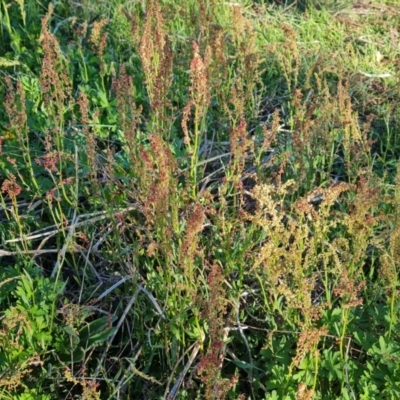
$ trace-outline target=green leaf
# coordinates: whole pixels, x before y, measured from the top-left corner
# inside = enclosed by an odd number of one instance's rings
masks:
[[[77,339],[79,339],[79,337],[75,331],[72,327],[67,325],[68,326],[66,326],[62,329],[69,334],[71,336]]]
[[[238,360],[233,360],[234,364],[239,368],[246,370],[254,369],[256,367],[252,364],[248,363],[244,361]]]
[[[112,323],[116,320],[116,316],[112,316],[111,322],[109,319],[110,318],[105,316],[97,319],[89,323],[82,328],[79,332],[79,336],[81,340],[82,341],[86,342],[90,339],[89,338],[103,330],[108,326],[110,322]]]
[[[112,327],[107,329],[97,334],[90,337],[88,342],[88,346],[91,347],[96,344],[99,343],[101,343],[107,340],[115,333],[118,328],[116,327]]]
[[[20,63],[18,61],[12,60],[7,59],[3,57],[0,57],[0,67],[6,67],[20,65]]]
[[[72,359],[71,357],[70,361],[76,363],[82,362],[85,356],[86,352],[82,347],[77,347],[72,354]]]
[[[324,359],[321,364],[328,372],[328,380],[331,381],[336,379],[337,378],[341,380],[343,377],[341,357],[340,352],[336,351],[337,352],[333,352],[330,348],[330,350],[324,350],[323,355],[324,353]]]

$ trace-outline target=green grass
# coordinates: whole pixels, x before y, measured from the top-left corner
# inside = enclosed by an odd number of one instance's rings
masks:
[[[354,2],[290,1],[135,1],[39,2],[25,0],[0,3],[0,92],[3,99],[0,110],[0,399],[89,399],[398,399],[400,395],[399,255],[400,245],[399,101],[400,7],[391,1]]]

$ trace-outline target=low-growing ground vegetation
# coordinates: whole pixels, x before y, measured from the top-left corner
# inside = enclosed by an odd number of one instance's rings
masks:
[[[0,107],[0,399],[33,400],[72,399],[400,399],[400,325],[399,296],[400,274],[400,4],[387,0],[334,1],[106,0],[68,1],[5,0],[0,3],[0,90],[3,101]]]

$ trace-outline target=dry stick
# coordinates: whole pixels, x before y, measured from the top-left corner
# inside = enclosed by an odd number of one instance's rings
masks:
[[[183,370],[179,376],[177,380],[170,393],[166,399],[169,400],[174,400],[177,394],[177,392],[182,383],[183,380],[197,355],[200,348],[200,343],[196,342],[191,355]]]
[[[201,194],[206,188],[212,177],[217,174],[224,170],[224,167],[222,167],[214,171],[201,180],[200,183],[203,182],[204,182],[200,191]]]
[[[103,283],[103,282],[100,276],[93,265],[89,260],[89,254],[92,248],[93,242],[93,237],[90,243],[90,246],[88,250],[88,254],[87,255],[81,250],[80,249],[80,254],[84,257],[85,261],[84,271],[83,275],[83,279],[84,279],[86,267],[88,265],[97,278],[100,283],[98,287],[100,287]],[[83,292],[83,285],[84,287],[83,283],[81,286],[78,303],[80,303]]]
[[[182,355],[175,364],[168,380],[165,391],[164,392],[164,398],[167,399],[168,397],[167,395],[169,391],[169,387],[171,383],[173,375],[175,372],[178,366],[186,355],[188,354],[190,350],[198,344],[198,342],[196,342],[190,346]],[[174,388],[175,388],[176,384],[175,382]],[[172,393],[174,389],[171,392]]]
[[[138,283],[137,287],[140,291],[147,295],[147,296],[154,306],[160,316],[165,320],[166,318],[164,314],[153,295],[146,289],[141,285],[139,284]],[[131,275],[127,275],[129,276],[124,277],[117,282],[105,291],[98,297],[97,296],[97,301],[99,301],[109,294],[109,293],[122,284],[128,280],[133,278],[135,276]]]
[[[109,349],[115,337],[126,317],[130,309],[133,305],[135,301],[137,296],[138,290],[136,290],[134,294],[125,308],[123,313],[118,323],[114,332],[109,339],[107,343],[106,348],[103,353],[101,358],[95,371],[95,376],[97,376],[99,372],[101,364],[102,366],[104,361],[104,360]]]
[[[106,296],[116,288],[134,276],[131,275],[129,276],[124,277],[117,282],[105,291],[99,296],[96,299],[96,301],[100,301],[102,299]]]
[[[59,271],[60,267],[63,262],[64,261],[66,252],[70,241],[75,230],[75,224],[73,223],[69,230],[68,234],[65,240],[65,242],[61,250],[58,254],[57,260],[52,272],[51,277],[52,278],[54,278]],[[75,208],[72,221],[75,222],[80,217],[77,217],[77,212]]]
[[[88,252],[87,256],[81,249],[81,253],[82,255],[86,260],[86,261],[89,265],[92,271],[96,276],[99,281],[103,284],[103,282],[100,276],[97,271],[94,267],[92,263],[89,261],[88,257],[91,251],[92,249],[93,251],[94,245],[93,247],[94,235],[91,241],[89,249],[88,248]]]
[[[11,256],[25,254],[30,254],[37,255],[51,253],[57,253],[60,251],[57,249],[51,249],[37,250],[17,251],[9,251],[1,250],[0,248],[0,257],[7,256]]]
[[[106,219],[109,216],[107,211],[102,211],[89,214],[82,214],[76,218],[76,223],[71,225],[71,222],[74,220],[69,221],[69,226],[65,227],[65,231],[66,230],[74,229],[81,226],[85,226],[98,221]],[[50,229],[55,227],[55,225],[49,227],[38,230],[36,234],[29,236],[23,239],[21,238],[6,240],[5,243],[11,243],[20,242],[23,240],[33,240],[38,238],[56,234],[61,230],[59,229],[55,229],[51,231],[42,233],[37,233],[45,230]],[[142,211],[142,206],[135,204],[120,210],[115,210],[112,214],[112,216],[119,214],[126,213],[130,211],[135,210]],[[95,215],[96,217],[80,222],[78,221],[86,217],[90,217]]]
[[[114,229],[114,228],[112,225],[112,223],[107,224],[108,228],[103,230],[106,232],[99,238],[99,239],[93,247],[93,251],[96,252],[97,252],[99,247],[106,239],[107,235],[111,233]]]
[[[37,200],[34,204],[33,201],[35,200],[32,200],[32,201],[29,206],[28,205],[27,211],[35,210],[42,202],[42,200],[41,199]]]
[[[209,158],[205,160],[201,161],[197,163],[197,166],[201,166],[220,159],[232,155],[232,154],[233,153],[230,152],[226,153]]]
[[[82,256],[85,260],[86,261],[85,266],[86,268],[86,265],[89,265],[90,268],[100,283],[100,285],[104,283],[101,277],[95,268],[93,264],[89,261],[88,256],[88,254],[84,254],[86,253],[82,250],[80,248],[79,251]]]
[[[74,229],[77,227],[88,225],[90,223],[96,222],[104,219],[108,216],[104,215],[102,215],[102,216],[94,218],[78,223],[78,222],[72,225],[71,225],[69,220],[68,222],[69,226],[68,226],[63,229],[67,230]],[[32,240],[48,236],[52,236],[60,232],[60,229],[55,229],[53,230],[48,232],[38,233],[32,235],[25,238],[25,240]],[[5,241],[6,245],[8,243],[13,243],[20,242],[24,239],[18,238],[14,238],[16,239],[10,239]],[[55,225],[48,227],[37,231],[35,232],[40,232],[44,230],[50,229],[55,227]],[[94,215],[99,214],[104,214],[107,212],[102,212],[98,213],[94,213]],[[84,216],[79,216],[78,215],[77,220],[82,219],[80,218]]]
[[[126,386],[132,376],[131,374],[131,376],[127,378],[126,372],[118,382],[115,389],[110,398],[115,394],[118,393],[118,395],[117,399],[119,399],[119,392],[123,392],[124,395],[126,391]],[[128,360],[131,364],[131,365],[135,363],[142,351],[142,345],[141,347],[140,345],[138,350],[132,359],[130,357]]]
[[[374,74],[366,73],[360,70],[358,70],[358,74],[359,73],[367,77],[372,78],[388,78],[393,77],[393,75],[389,73],[378,74]]]
[[[153,295],[148,291],[142,285],[138,284],[137,287],[138,285],[139,290],[146,294],[151,302],[152,302],[158,313],[162,318],[164,320],[166,320],[166,318],[163,312],[157,302]]]
[[[42,250],[42,249],[45,245],[47,241],[52,237],[50,236],[48,236],[44,238],[40,243],[37,249],[36,250],[36,251],[40,250],[38,251]],[[35,259],[37,255],[34,255],[33,259]]]
[[[42,202],[42,200],[41,199],[36,201],[37,202],[33,203],[34,199],[29,203],[24,201],[17,202],[17,207],[20,208],[27,206],[27,209],[28,211],[33,210],[39,206]],[[1,211],[5,210],[10,211],[10,209],[6,207],[4,208],[0,206],[0,211]],[[11,208],[11,203],[9,203],[10,205]]]
[[[161,317],[165,320],[165,316],[162,311],[155,299],[153,295],[142,286],[143,285],[138,284],[137,289],[129,302],[126,307],[116,327],[116,329],[108,341],[106,348],[98,365],[96,369],[95,374],[97,375],[106,355],[116,335],[127,315],[135,300],[137,296],[138,291],[141,291],[147,295]],[[99,296],[98,300],[103,298],[114,289],[126,281],[132,278],[132,275],[123,278],[108,289]]]

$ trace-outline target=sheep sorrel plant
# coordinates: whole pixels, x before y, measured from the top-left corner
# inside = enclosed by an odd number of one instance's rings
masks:
[[[400,6],[390,1],[348,2],[268,1],[163,0],[59,2],[25,0],[1,4],[0,113],[0,399],[214,399],[304,399],[400,399],[399,231],[400,171],[399,78]]]

